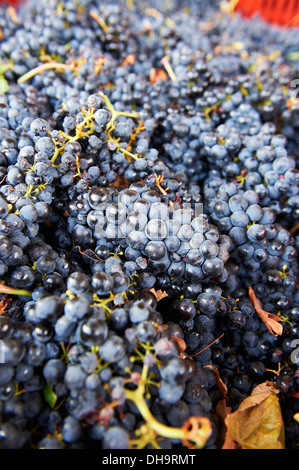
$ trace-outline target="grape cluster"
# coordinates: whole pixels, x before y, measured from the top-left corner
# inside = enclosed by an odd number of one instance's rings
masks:
[[[145,6],[134,1],[100,2],[96,0],[36,2],[29,0],[16,10],[0,5],[1,58],[0,73],[0,449],[26,448],[43,449],[141,449],[222,448],[223,424],[216,405],[224,398],[220,382],[227,386],[227,403],[234,412],[258,384],[272,380],[278,389],[285,430],[285,447],[294,449],[298,443],[298,355],[294,358],[299,322],[298,268],[299,224],[298,136],[299,106],[294,87],[298,74],[297,29],[278,29],[255,17],[249,21],[223,11],[221,1],[172,1],[165,4],[152,0]],[[277,331],[267,324],[267,315],[275,319]]]

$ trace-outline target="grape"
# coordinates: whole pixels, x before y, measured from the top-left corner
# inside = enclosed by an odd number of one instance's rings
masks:
[[[64,377],[64,381],[67,387],[72,390],[73,389],[79,389],[83,388],[86,376],[82,369],[79,365],[69,365],[66,369],[65,375]]]
[[[89,290],[90,286],[89,281],[89,277],[83,273],[81,272],[72,272],[69,277],[68,275],[67,282],[67,288],[74,294],[81,294]]]
[[[46,380],[49,385],[54,385],[59,382],[64,378],[65,370],[65,365],[61,360],[57,359],[49,359],[51,360],[47,361],[43,368],[43,374]]]
[[[160,399],[172,404],[175,403],[181,399],[183,395],[184,391],[184,385],[180,384],[175,384],[164,381],[161,382],[161,386],[159,389],[159,395]]]
[[[108,334],[108,329],[106,323],[100,320],[91,317],[87,321],[82,323],[80,327],[80,331],[79,336],[83,344],[91,346],[96,345],[100,345],[106,338]]]
[[[81,296],[81,297],[70,299],[67,301],[64,307],[64,313],[66,317],[69,321],[74,322],[82,319],[86,316],[88,312],[90,307],[90,303],[88,299],[85,297]]]
[[[116,335],[114,335],[109,338],[101,345],[100,350],[100,354],[103,359],[104,360],[110,363],[114,363],[120,361],[124,356],[126,351],[125,350],[125,346],[123,341],[122,338]]]
[[[106,449],[128,449],[129,443],[129,436],[127,431],[121,427],[114,425],[116,426],[112,426],[104,433],[103,442],[103,448]]]

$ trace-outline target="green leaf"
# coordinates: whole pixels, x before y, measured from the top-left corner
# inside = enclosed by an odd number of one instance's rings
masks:
[[[4,94],[8,92],[9,90],[9,85],[7,81],[4,77],[0,75],[0,94]]]
[[[52,409],[55,407],[57,400],[57,396],[53,390],[53,387],[49,385],[46,385],[43,389],[43,394],[45,399],[49,405]]]

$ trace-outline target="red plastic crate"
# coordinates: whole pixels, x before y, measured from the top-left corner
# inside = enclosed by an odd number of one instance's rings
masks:
[[[239,0],[234,9],[239,12],[244,16],[249,18],[258,13],[263,19],[271,23],[287,27],[299,27],[299,0]]]

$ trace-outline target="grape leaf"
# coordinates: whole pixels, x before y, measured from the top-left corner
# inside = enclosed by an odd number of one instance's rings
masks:
[[[160,288],[160,290],[156,290],[154,288],[150,289],[150,291],[151,292],[156,296],[157,302],[158,302],[164,298],[168,296],[168,295],[164,290],[163,292]]]
[[[215,374],[216,378],[216,385],[219,390],[220,390],[222,397],[222,399],[225,399],[226,403],[228,403],[228,399],[227,394],[228,390],[226,385],[225,384],[222,380],[220,376],[219,370],[215,366],[211,365],[206,365],[202,367],[205,368],[209,368],[213,370]]]
[[[55,407],[57,400],[57,396],[53,390],[53,387],[49,385],[46,385],[43,389],[43,394],[46,401],[52,409]]]
[[[136,58],[136,56],[135,55],[131,53],[132,54],[128,54],[122,62],[121,66],[134,65]]]
[[[227,394],[228,392],[227,386],[225,384],[221,379],[219,371],[215,366],[211,365],[206,365],[202,368],[209,368],[213,370],[216,376],[216,385],[219,390],[221,394],[221,398],[218,402],[215,409],[217,415],[219,419],[222,426],[221,429],[221,437],[220,435],[221,442],[224,442],[226,435],[227,430],[225,421],[227,417],[231,412],[231,408],[229,405],[229,398]],[[229,446],[226,448],[236,448],[234,441],[228,442],[228,439],[225,445]]]
[[[171,336],[171,339],[176,342],[179,348],[180,353],[180,357],[184,358],[185,357],[186,343],[183,339],[176,336]]]
[[[283,329],[282,325],[278,322],[281,322],[282,320],[279,316],[269,313],[263,310],[261,301],[257,298],[253,289],[249,285],[249,296],[253,303],[253,305],[255,309],[259,316],[265,324],[267,328],[273,336],[282,335]]]
[[[111,183],[111,186],[116,187],[114,188],[121,189],[128,188],[130,184],[125,178],[123,175],[118,175],[118,176],[115,182]]]
[[[151,68],[150,73],[150,83],[154,83],[158,81],[159,80],[163,81],[167,81],[168,79],[168,77],[166,73],[163,69],[157,68],[159,69]]]
[[[275,386],[274,382],[266,382],[259,385],[254,389],[249,397],[245,398],[239,407],[235,412],[228,414],[225,420],[227,430],[225,440],[222,448],[225,449],[239,448],[244,449],[285,449],[284,438],[284,424],[281,412],[278,396],[279,391]]]

